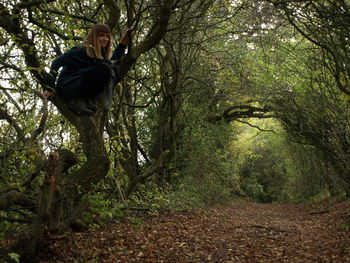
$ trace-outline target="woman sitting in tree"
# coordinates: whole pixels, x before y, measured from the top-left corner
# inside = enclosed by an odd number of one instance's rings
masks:
[[[44,97],[49,98],[53,96],[55,90],[62,99],[67,102],[68,107],[77,114],[89,116],[93,114],[97,109],[96,105],[93,103],[95,98],[104,91],[109,85],[113,85],[117,80],[118,76],[115,76],[112,66],[111,60],[115,60],[119,59],[125,54],[125,50],[132,32],[135,28],[131,27],[126,31],[116,49],[112,53],[111,42],[111,35],[109,26],[105,24],[96,24],[91,29],[83,43],[74,47],[55,59],[52,63],[49,76],[45,79],[45,83],[50,87],[44,90]],[[58,70],[63,67],[60,73],[56,83]]]

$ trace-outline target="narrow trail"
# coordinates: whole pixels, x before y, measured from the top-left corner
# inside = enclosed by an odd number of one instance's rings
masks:
[[[309,205],[287,204],[276,205],[266,204],[244,203],[196,211],[192,213],[166,214],[144,220],[136,226],[129,223],[118,223],[99,230],[73,234],[61,240],[57,240],[51,244],[52,250],[56,252],[55,258],[50,260],[42,260],[41,263],[62,262],[166,262],[294,262],[350,262],[350,202],[346,201],[336,204],[330,205],[326,202]]]

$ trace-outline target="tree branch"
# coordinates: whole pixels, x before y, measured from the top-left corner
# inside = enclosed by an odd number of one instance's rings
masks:
[[[155,162],[145,171],[140,175],[133,179],[130,183],[127,189],[125,194],[127,198],[131,193],[133,189],[134,189],[136,185],[144,181],[159,170],[162,167],[166,157],[169,155],[170,151],[168,150],[162,152],[156,162]]]
[[[16,190],[11,190],[7,192],[0,195],[0,210],[5,210],[9,208],[13,205],[17,205],[26,208],[31,208],[36,207],[36,203],[35,203],[31,200],[24,194]]]
[[[18,138],[22,138],[24,137],[24,133],[22,129],[14,119],[10,116],[6,110],[0,108],[0,119],[7,120],[10,125],[14,128],[18,136]]]
[[[124,77],[131,67],[136,61],[140,56],[142,54],[146,52],[155,46],[164,36],[166,34],[169,21],[171,15],[171,11],[173,0],[163,0],[163,5],[159,7],[159,20],[154,21],[152,28],[148,33],[145,39],[139,44],[133,47],[132,51],[127,54],[127,55],[123,57],[119,73],[122,78]]]
[[[109,15],[108,19],[106,23],[111,28],[112,32],[113,30],[119,23],[121,14],[121,10],[120,9],[114,0],[104,0],[105,4],[107,7],[109,11]]]
[[[21,15],[18,8],[20,9],[22,4],[29,7],[38,4],[45,2],[41,0],[40,1],[24,2],[20,3],[18,7],[13,9],[13,14],[11,15],[8,9],[4,5],[0,4],[0,26],[10,35],[17,46],[23,52],[25,59],[26,65],[31,68],[28,70],[42,83],[46,72],[42,72],[40,63],[37,54],[38,53],[32,40],[28,38],[26,32],[21,27],[19,19]],[[47,2],[52,2],[52,0],[44,1]]]
[[[31,1],[22,1],[14,6],[14,9],[22,9],[29,8],[35,6],[39,6],[39,5],[51,3],[56,1],[58,0],[35,0]]]
[[[238,120],[234,120],[241,123],[246,124],[251,127],[254,128],[258,129],[259,131],[266,132],[271,132],[276,134],[277,133],[273,130],[269,130],[263,129],[258,126],[252,124],[248,122],[240,120],[236,119]]]
[[[71,14],[56,10],[52,9],[44,9],[40,7],[37,8],[42,12],[46,13],[50,13],[59,15],[71,17],[80,20],[82,20],[95,24],[99,22],[95,20],[87,17],[73,14]]]
[[[0,221],[7,221],[13,223],[32,223],[32,220],[26,219],[15,218],[5,217],[0,217]]]
[[[28,12],[28,17],[30,22],[35,25],[44,30],[50,31],[49,32],[54,34],[65,40],[75,40],[80,41],[84,39],[80,37],[70,37],[63,34],[51,27],[46,24],[44,24],[35,19],[32,15],[32,13],[29,9]]]
[[[44,130],[46,123],[48,115],[48,108],[47,101],[44,101],[44,103],[42,109],[41,108],[42,116],[40,122],[37,129],[33,132],[31,136],[31,140],[35,140]]]
[[[271,114],[271,109],[267,107],[263,108],[260,108],[248,105],[233,105],[226,109],[221,115],[211,116],[206,117],[206,120],[210,122],[218,122],[222,121],[229,122],[234,121],[240,118],[261,118],[259,119],[268,118],[272,118],[276,116],[269,114],[270,112]]]

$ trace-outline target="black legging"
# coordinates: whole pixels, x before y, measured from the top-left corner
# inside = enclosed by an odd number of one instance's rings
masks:
[[[89,99],[95,98],[98,94],[102,93],[107,84],[111,81],[112,75],[111,69],[109,65],[105,64],[97,64],[94,70],[93,70],[84,76],[82,80],[80,91],[80,96],[84,98]]]

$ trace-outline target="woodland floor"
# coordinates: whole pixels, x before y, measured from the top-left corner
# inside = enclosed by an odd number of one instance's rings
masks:
[[[53,252],[47,255],[48,259],[42,259],[40,263],[76,262],[108,262],[112,263],[123,262],[252,262],[350,262],[350,201],[343,201],[332,205],[328,202],[304,205],[298,204],[277,204],[235,203],[231,205],[201,210],[191,213],[173,213],[159,215],[155,217],[145,218],[138,224],[127,222],[114,223],[98,230],[76,233],[51,242],[51,248]]]

